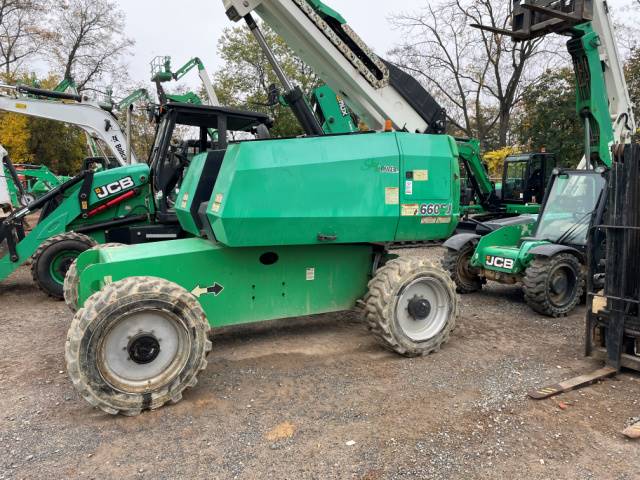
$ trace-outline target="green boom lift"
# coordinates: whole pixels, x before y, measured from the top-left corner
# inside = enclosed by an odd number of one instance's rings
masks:
[[[577,0],[570,5],[555,10],[553,2],[520,3],[514,10],[513,31],[496,31],[512,35],[516,41],[526,40],[554,32],[570,36],[567,46],[573,60],[577,87],[577,111],[585,126],[585,157],[582,164],[588,168],[574,171],[557,169],[553,170],[543,207],[536,222],[506,226],[483,236],[476,234],[459,234],[444,243],[448,250],[442,261],[461,293],[478,291],[487,280],[510,284],[522,283],[526,301],[537,312],[554,317],[568,314],[583,296],[587,233],[606,181],[606,167],[611,166],[611,145],[628,142],[635,129],[633,115],[606,5],[602,0],[593,2]]]
[[[151,63],[151,81],[155,83],[161,105],[170,101],[180,103],[188,103],[199,105],[203,103],[200,97],[193,92],[188,92],[181,94],[169,94],[164,91],[162,84],[167,82],[180,80],[190,71],[196,68],[206,93],[207,99],[207,104],[215,106],[220,104],[212,84],[211,79],[202,61],[197,56],[191,59],[177,70],[173,73],[171,65],[171,57],[167,56],[158,56],[153,59]]]
[[[79,308],[70,327],[66,347],[67,370],[76,388],[87,401],[106,412],[132,415],[181,400],[183,390],[195,384],[211,347],[208,332],[214,327],[352,309],[363,298],[369,327],[382,345],[402,355],[415,356],[437,351],[448,339],[456,320],[457,297],[447,273],[422,258],[399,259],[387,251],[396,242],[447,238],[454,230],[459,217],[459,154],[456,140],[444,133],[443,110],[413,78],[384,63],[361,43],[340,41],[357,37],[346,24],[331,20],[309,24],[318,15],[312,5],[285,0],[269,0],[258,13],[264,18],[277,18],[273,25],[301,32],[296,44],[309,60],[325,62],[343,80],[331,79],[333,89],[350,100],[369,126],[380,125],[391,116],[398,130],[325,135],[307,103],[279,68],[250,14],[243,15],[286,89],[287,101],[307,133],[307,137],[233,142],[226,147],[193,157],[176,199],[176,210],[181,226],[193,237],[141,246],[90,250],[77,258]],[[241,1],[226,8],[230,18],[245,6]],[[290,8],[288,15],[274,15],[281,6]],[[356,100],[358,90],[374,101]],[[192,125],[207,126],[193,117]],[[338,44],[325,42],[328,35]],[[400,131],[405,123],[412,131]]]

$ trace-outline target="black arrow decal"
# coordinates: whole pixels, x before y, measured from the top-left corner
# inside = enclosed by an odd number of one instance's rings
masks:
[[[212,293],[217,297],[224,289],[224,287],[216,282],[215,282],[213,286],[207,287],[207,293]]]

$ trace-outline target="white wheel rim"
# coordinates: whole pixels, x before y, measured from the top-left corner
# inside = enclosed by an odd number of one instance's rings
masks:
[[[442,281],[432,277],[421,277],[414,280],[400,291],[395,311],[397,322],[404,334],[413,341],[420,342],[429,340],[441,332],[445,326],[451,314],[451,303],[446,288],[442,285]],[[429,305],[429,313],[423,318],[416,318],[409,313],[409,302],[415,298],[426,300]]]
[[[105,334],[98,347],[99,370],[104,379],[115,388],[127,393],[132,392],[136,393],[154,390],[172,381],[184,368],[188,360],[191,347],[191,340],[187,330],[178,317],[166,311],[147,309],[132,312],[121,317]]]

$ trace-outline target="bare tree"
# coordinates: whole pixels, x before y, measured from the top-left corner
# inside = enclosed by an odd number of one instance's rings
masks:
[[[44,1],[40,0],[0,0],[0,67],[7,78],[11,77],[21,66],[24,60],[31,58],[40,51],[48,35],[46,30],[43,26]]]
[[[81,92],[102,79],[107,74],[117,72],[124,75],[126,73],[121,61],[135,42],[124,35],[124,13],[113,0],[60,0],[58,11],[53,15],[56,28],[56,37],[51,46],[52,60],[57,68],[63,69],[64,78],[73,78]]]
[[[426,85],[447,110],[451,124],[464,135],[476,137],[484,141],[491,138],[496,147],[507,145],[511,114],[520,101],[524,87],[532,83],[544,67],[534,68],[530,64],[537,58],[545,67],[558,50],[547,38],[515,43],[508,36],[473,28],[470,24],[479,24],[501,29],[510,29],[511,2],[500,0],[447,0],[438,4],[429,4],[415,13],[395,15],[391,21],[405,32],[405,42],[391,51],[394,60]]]

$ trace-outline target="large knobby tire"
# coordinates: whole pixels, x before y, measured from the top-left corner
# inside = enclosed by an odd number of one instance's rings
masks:
[[[376,272],[375,276],[369,283],[369,291],[365,298],[366,318],[369,328],[383,346],[390,350],[407,357],[421,356],[438,351],[443,344],[447,342],[450,334],[454,328],[458,312],[458,300],[455,290],[455,286],[447,273],[427,260],[418,258],[397,258],[388,262]]]
[[[576,256],[569,253],[562,253],[549,257],[536,257],[525,271],[525,276],[523,280],[523,287],[526,303],[535,311],[546,316],[555,317],[565,316],[571,312],[580,301],[583,293],[585,280],[582,264]]]
[[[73,232],[68,232],[50,238],[43,242],[32,256],[31,272],[33,280],[41,290],[50,296],[59,299],[64,299],[63,284],[67,271],[75,259],[83,252],[96,245],[96,241],[85,235]]]
[[[461,294],[477,292],[482,289],[483,281],[476,270],[470,264],[471,259],[475,251],[476,242],[467,242],[460,250],[448,249],[443,258],[441,263],[443,268],[449,273],[456,286],[456,291]]]
[[[77,259],[74,259],[68,269],[63,282],[63,295],[66,304],[73,314],[78,311],[78,297],[79,277],[77,269]],[[107,243],[93,246],[91,250],[97,249],[121,247],[126,245],[119,243]]]
[[[65,353],[68,374],[79,394],[92,405],[110,414],[137,415],[143,411],[156,409],[168,402],[176,403],[181,400],[183,391],[196,385],[198,373],[207,367],[206,357],[213,347],[208,337],[210,328],[203,311],[196,298],[181,286],[163,279],[152,277],[130,277],[108,285],[90,297],[74,317],[68,332]]]

